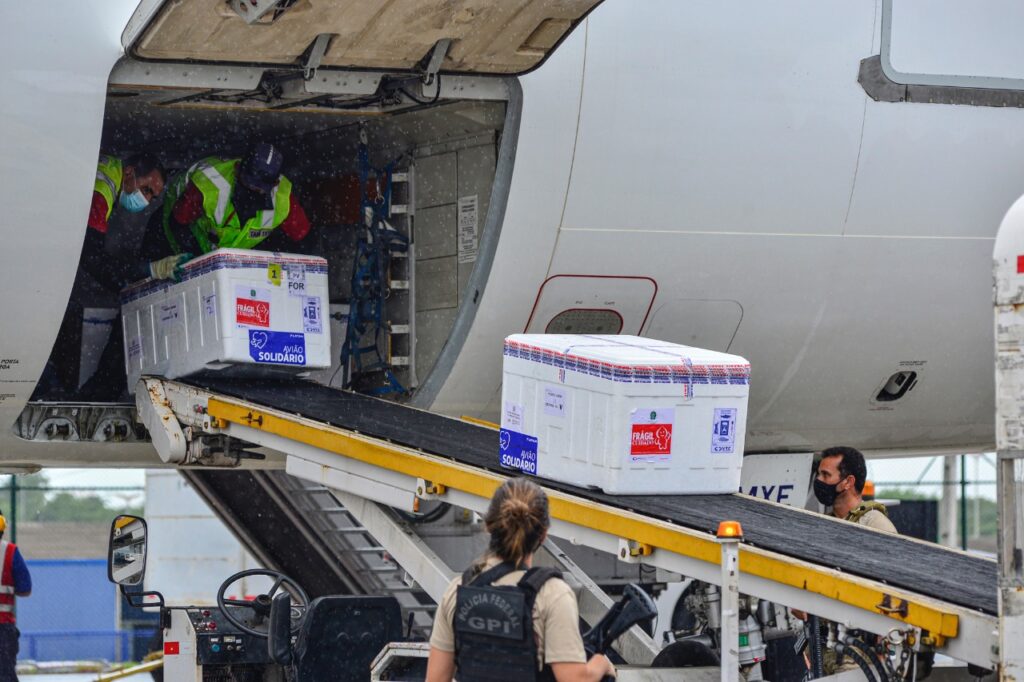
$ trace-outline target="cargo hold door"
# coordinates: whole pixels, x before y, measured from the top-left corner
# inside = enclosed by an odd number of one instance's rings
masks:
[[[314,53],[319,68],[354,69],[393,72],[429,72],[507,76],[521,74],[536,68],[601,0],[395,0],[376,2],[361,0],[235,0],[215,2],[210,0],[143,0],[121,39],[131,57],[145,61],[218,63],[235,65],[300,66]]]

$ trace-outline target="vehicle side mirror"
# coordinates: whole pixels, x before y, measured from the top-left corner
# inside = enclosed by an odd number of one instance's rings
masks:
[[[291,638],[291,596],[287,591],[283,590],[272,598],[267,637],[268,654],[272,661],[280,665],[289,665],[292,661]]]
[[[108,577],[110,581],[123,587],[141,585],[145,574],[147,547],[147,525],[143,518],[130,515],[119,515],[112,522],[108,547]]]

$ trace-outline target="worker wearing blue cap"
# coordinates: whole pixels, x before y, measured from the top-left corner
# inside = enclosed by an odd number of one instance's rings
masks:
[[[233,248],[301,252],[308,250],[302,244],[310,231],[308,218],[292,191],[292,184],[281,172],[284,158],[282,153],[270,143],[260,142],[242,159],[207,158],[195,164],[171,185],[163,225],[168,244],[174,253],[202,254],[220,248]]]

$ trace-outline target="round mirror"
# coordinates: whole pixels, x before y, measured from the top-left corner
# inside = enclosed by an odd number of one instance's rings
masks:
[[[108,577],[113,583],[124,586],[135,586],[141,584],[145,573],[147,545],[147,529],[145,520],[140,517],[128,515],[119,515],[114,520],[111,526],[110,539],[108,547]]]

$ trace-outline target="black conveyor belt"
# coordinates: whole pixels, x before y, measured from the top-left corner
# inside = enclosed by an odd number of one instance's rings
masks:
[[[989,614],[997,614],[997,563],[926,542],[887,534],[739,494],[707,495],[614,496],[545,479],[545,485],[574,495],[713,534],[722,519],[741,522],[746,543],[823,566],[830,567]],[[304,381],[286,381],[231,379],[208,373],[183,380],[209,391],[379,438],[508,475],[509,471],[499,467],[497,434],[492,429],[359,394],[344,392]]]

